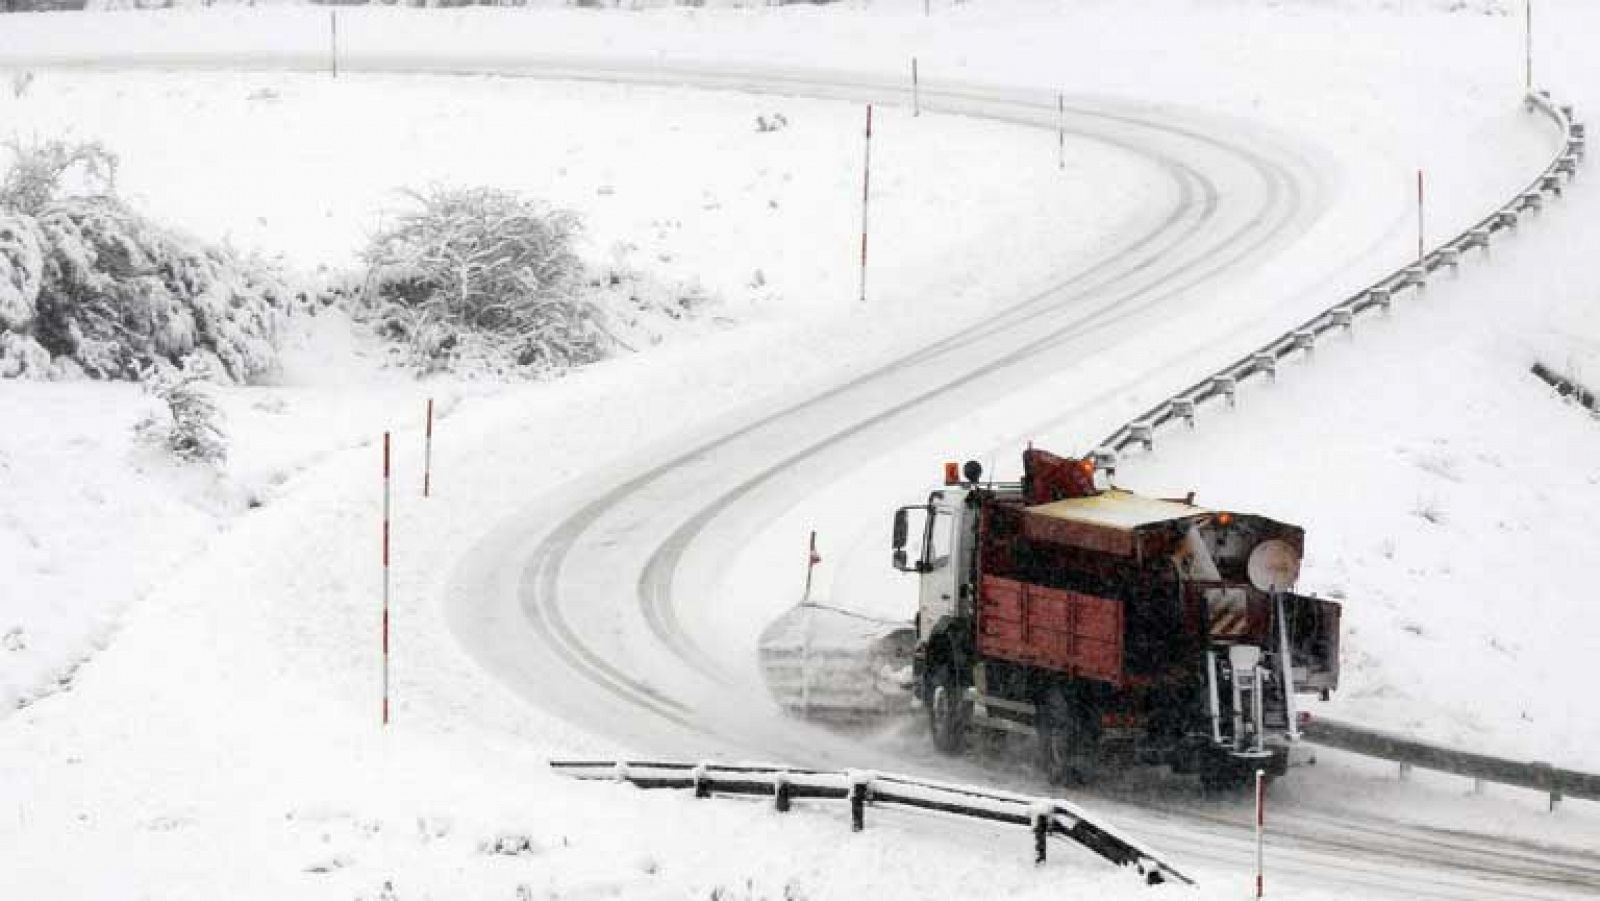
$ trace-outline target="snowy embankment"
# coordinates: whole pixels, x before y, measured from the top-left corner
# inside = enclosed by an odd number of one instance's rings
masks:
[[[498,79],[355,77],[344,83],[293,75],[88,75],[41,72],[18,95],[0,98],[0,110],[18,135],[69,135],[101,141],[120,154],[122,192],[156,219],[284,261],[294,271],[351,269],[371,230],[405,200],[400,191],[441,183],[490,184],[527,192],[584,214],[588,256],[604,265],[644,272],[697,297],[698,314],[676,323],[657,317],[632,330],[659,339],[714,335],[739,322],[747,333],[836,315],[853,307],[853,184],[859,164],[859,113],[843,104],[638,87],[578,86]],[[35,697],[104,633],[115,614],[227,519],[253,502],[268,502],[301,464],[420,419],[422,397],[492,392],[491,385],[416,384],[378,369],[383,353],[336,312],[298,320],[272,385],[221,392],[234,459],[222,479],[176,472],[132,444],[132,424],[155,405],[127,386],[8,384],[4,398],[18,427],[4,438],[9,465],[26,490],[7,496],[8,539],[17,543],[14,605],[0,616],[11,652],[0,657],[0,684],[13,699]],[[873,250],[885,267],[917,274],[873,291],[877,306],[914,303],[929,310],[978,309],[1004,291],[956,262],[964,246],[998,244],[1001,231],[1074,242],[1090,253],[1120,193],[1137,190],[1143,172],[1105,150],[1075,143],[1071,171],[1058,173],[1048,157],[1025,154],[1015,129],[943,116],[917,122],[892,110],[878,118],[881,136],[916,125],[926,143],[880,140],[878,219],[886,234]],[[198,115],[216,124],[171,147],[170,123]],[[1025,279],[1046,262],[1002,252],[1013,278]],[[908,222],[944,221],[948,227],[914,242]],[[66,458],[77,463],[65,478],[37,478]],[[544,139],[545,123],[567,123],[567,137]],[[757,126],[777,114],[786,122],[771,132]],[[538,110],[537,117],[505,116],[507,109]]]
[[[307,416],[340,424],[263,465],[259,475],[320,457],[171,576],[133,585],[107,569],[80,576],[104,611],[142,592],[115,641],[61,694],[0,721],[0,757],[17,776],[0,788],[6,878],[41,896],[534,897],[577,894],[760,897],[1057,896],[1063,884],[1106,898],[1142,891],[1085,856],[1031,870],[1021,835],[892,819],[849,842],[834,811],[777,819],[742,808],[565,784],[542,770],[547,754],[617,752],[606,742],[514,702],[454,646],[436,606],[446,570],[491,520],[552,500],[616,455],[881,352],[901,333],[931,329],[928,318],[968,317],[1053,268],[1065,242],[1074,258],[1092,258],[1097,236],[1127,226],[1104,210],[1139,194],[1146,172],[1118,156],[1075,145],[1073,177],[1059,181],[1048,135],[892,113],[885,131],[940,128],[930,141],[883,144],[871,315],[851,307],[857,108],[726,96],[711,99],[638,88],[588,88],[568,157],[585,175],[516,185],[562,192],[646,256],[673,256],[754,325],[607,364],[563,382],[464,402],[439,435],[440,498],[399,503],[396,630],[397,726],[376,732],[376,455],[364,442],[384,423],[414,425],[423,392],[391,386],[388,406],[356,401],[345,416],[317,389],[291,396],[261,431],[300,433]],[[1354,23],[1296,6],[1280,11],[1159,4],[1146,15],[1085,4],[1074,21],[1026,8],[977,9],[931,20],[817,11],[652,18],[362,11],[345,19],[353,48],[369,24],[372,52],[441,57],[529,51],[813,62],[897,73],[909,50],[967,77],[1155,96],[1258,116],[1327,141],[1343,164],[1341,188],[1402,247],[1410,159],[1433,159],[1465,189],[1524,150],[1454,152],[1475,134],[1516,135],[1515,89],[1466,66],[1516,43],[1496,17],[1351,14]],[[562,103],[555,90],[517,83],[358,78],[331,85],[285,75],[117,83],[129,116],[126,184],[155,213],[315,264],[354,246],[393,189],[422,173],[455,179],[479,166],[509,180],[561,170],[558,158],[521,162],[549,144],[504,108]],[[283,30],[251,23],[303,23],[292,47],[319,47],[325,17],[232,12],[194,20],[174,16],[86,18],[64,32],[57,17],[29,17],[0,39],[4,53],[73,54],[132,43],[216,52],[283,41]],[[217,519],[176,504],[158,527],[67,515],[61,541],[94,527],[138,536],[118,552],[177,560]],[[231,124],[194,140],[239,136],[192,166],[158,133],[136,154],[139,128],[199,115]],[[95,109],[76,126],[118,122],[101,77],[41,73],[32,91],[74,86],[74,104],[43,104],[42,117]],[[1461,40],[1411,97],[1379,97],[1411,61],[1410,46],[1439,30]],[[816,122],[829,133],[794,140],[781,164],[753,117],[785,110],[791,138]],[[101,425],[91,465],[135,481],[115,422]],[[680,110],[705,112],[665,164],[658,154]],[[804,215],[773,217],[762,204],[786,171],[799,183],[779,203]],[[401,485],[417,484],[415,427],[401,435]],[[529,853],[510,858],[486,852],[503,832],[530,837]],[[72,446],[71,421],[99,399],[63,415],[53,446]],[[1238,875],[1212,872],[1208,892],[1230,895]],[[458,114],[461,91],[504,92]],[[882,508],[872,511],[871,553],[881,559]],[[1176,54],[1172,69],[1112,62]],[[523,129],[524,145],[486,139],[486,131]],[[417,117],[409,104],[433,91],[435,116]],[[33,417],[32,386],[4,386]],[[1352,38],[1330,49],[1322,32],[1340,25]],[[363,119],[341,104],[367,90]],[[173,118],[142,115],[165,96]],[[265,225],[230,210],[267,209]],[[743,292],[759,267],[769,288]],[[75,551],[66,569],[99,565]],[[633,210],[606,221],[618,198]],[[211,163],[234,170],[210,182]],[[1213,60],[1242,60],[1231,74]]]

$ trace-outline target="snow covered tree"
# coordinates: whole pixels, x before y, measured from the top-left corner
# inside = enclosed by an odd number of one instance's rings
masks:
[[[153,360],[177,365],[194,355],[212,360],[220,374],[241,382],[267,371],[276,361],[275,343],[289,292],[269,267],[165,229],[138,214],[113,194],[116,158],[97,144],[75,145],[51,141],[33,145],[10,145],[15,158],[0,187],[0,376],[63,376],[136,380]]]
[[[447,369],[463,356],[486,349],[502,354],[517,366],[539,372],[561,369],[599,359],[607,347],[597,308],[581,296],[583,266],[572,247],[581,225],[575,213],[555,209],[497,188],[437,188],[407,194],[417,205],[374,239],[365,254],[369,267],[363,302],[378,315],[380,332],[409,344],[421,369]]]
[[[169,366],[151,366],[141,374],[147,391],[166,404],[166,419],[153,415],[135,425],[135,431],[147,440],[158,443],[182,461],[202,463],[219,468],[227,461],[227,440],[221,426],[221,413],[210,393],[209,383],[213,376],[207,363],[191,357],[180,370]]]

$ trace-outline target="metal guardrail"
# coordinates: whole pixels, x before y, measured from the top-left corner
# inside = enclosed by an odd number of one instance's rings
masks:
[[[1572,377],[1563,375],[1539,362],[1535,362],[1531,368],[1532,374],[1552,387],[1560,397],[1570,402],[1574,402],[1600,417],[1600,396]]]
[[[1275,379],[1278,362],[1302,350],[1309,353],[1320,336],[1336,329],[1350,329],[1358,316],[1376,307],[1387,311],[1396,293],[1409,288],[1423,289],[1430,275],[1442,267],[1457,268],[1465,252],[1475,247],[1487,250],[1491,238],[1500,231],[1515,229],[1524,213],[1541,209],[1547,194],[1561,195],[1564,181],[1571,182],[1586,153],[1585,126],[1573,120],[1571,106],[1558,105],[1542,90],[1525,98],[1529,109],[1538,109],[1555,122],[1563,137],[1562,149],[1526,188],[1495,211],[1413,263],[1390,274],[1342,300],[1261,347],[1173,395],[1116,429],[1100,443],[1094,454],[1103,465],[1115,465],[1116,455],[1136,444],[1152,450],[1155,432],[1179,418],[1192,425],[1199,405],[1222,396],[1232,405],[1239,384],[1262,375]]]
[[[707,798],[714,794],[771,797],[776,811],[787,812],[795,800],[846,800],[850,803],[853,831],[864,830],[867,807],[898,806],[1029,828],[1034,837],[1035,863],[1044,863],[1049,836],[1065,837],[1118,866],[1133,866],[1149,885],[1161,884],[1170,878],[1191,886],[1194,882],[1148,849],[1094,821],[1084,811],[1068,802],[864,771],[831,772],[770,767],[678,762],[551,760],[554,771],[579,779],[625,781],[641,788],[693,790],[696,797]]]
[[[1302,729],[1305,740],[1324,746],[1396,762],[1405,767],[1418,767],[1473,779],[1477,782],[1493,782],[1547,793],[1552,811],[1566,796],[1600,802],[1600,775],[1559,768],[1546,763],[1517,761],[1453,749],[1390,733],[1317,717]]]

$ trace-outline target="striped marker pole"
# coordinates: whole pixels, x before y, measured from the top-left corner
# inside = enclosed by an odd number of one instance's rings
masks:
[[[430,497],[431,487],[431,449],[433,433],[434,411],[434,400],[429,397],[426,408],[425,445],[425,459],[423,489],[422,493],[424,498]]]
[[[390,432],[385,432],[383,444],[383,511],[382,534],[382,609],[381,632],[382,667],[382,724],[386,727],[390,721],[389,684],[390,567],[391,449]]]
[[[330,52],[331,76],[336,79],[338,75],[338,42],[337,9],[330,9]]]
[[[1532,0],[1525,0],[1525,92],[1527,96],[1532,97],[1534,91],[1533,82],[1533,15]]]
[[[805,584],[802,599],[802,605],[809,603],[809,597],[813,580],[813,572],[816,565],[821,562],[821,558],[816,549],[816,533],[813,529],[810,534]]]
[[[1259,901],[1264,897],[1264,880],[1263,876],[1264,858],[1263,842],[1264,830],[1264,770],[1258,769],[1256,773],[1255,786],[1255,797],[1256,815],[1255,819],[1256,841],[1256,861],[1255,898]]]
[[[872,105],[868,104],[866,109],[865,147],[863,189],[861,245],[860,250],[860,280],[859,301],[866,302],[866,292],[868,235],[870,184],[870,170],[872,127]]]
[[[1058,93],[1058,168],[1064,171],[1065,165],[1065,134],[1064,93]]]

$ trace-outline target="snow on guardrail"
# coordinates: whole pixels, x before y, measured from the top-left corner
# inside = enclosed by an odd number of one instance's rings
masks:
[[[1036,864],[1045,861],[1049,836],[1065,837],[1118,866],[1133,866],[1149,885],[1161,884],[1170,878],[1192,886],[1193,881],[1148,849],[1092,818],[1084,810],[1065,801],[865,771],[829,772],[801,769],[703,763],[636,761],[550,761],[553,770],[578,779],[624,781],[639,787],[692,790],[698,798],[715,794],[771,797],[777,812],[787,812],[795,800],[849,800],[854,831],[864,830],[866,808],[898,806],[1029,828],[1033,835]]]
[[[1109,434],[1093,453],[1101,464],[1114,466],[1118,455],[1135,444],[1152,451],[1157,431],[1180,418],[1192,427],[1199,406],[1220,397],[1234,405],[1238,384],[1263,375],[1275,380],[1279,361],[1301,351],[1310,353],[1318,339],[1329,331],[1352,328],[1355,318],[1375,308],[1388,310],[1396,294],[1407,289],[1421,290],[1434,272],[1443,267],[1457,268],[1466,252],[1477,247],[1486,251],[1495,233],[1516,228],[1526,213],[1542,209],[1546,195],[1561,196],[1564,183],[1572,181],[1587,152],[1585,126],[1573,119],[1572,107],[1555,103],[1546,91],[1538,91],[1525,98],[1530,110],[1538,109],[1555,123],[1563,137],[1561,149],[1527,187],[1492,213],[1407,266],[1390,273],[1209,376],[1163,400]]]
[[[1560,196],[1586,157],[1586,128],[1574,119],[1572,107],[1556,103],[1547,92],[1540,91],[1527,96],[1526,105],[1550,118],[1562,132],[1562,146],[1545,168],[1524,189],[1492,213],[1423,256],[1417,263],[1398,269],[1200,381],[1167,398],[1111,433],[1094,452],[1097,461],[1113,466],[1119,453],[1136,444],[1150,452],[1157,430],[1180,418],[1192,426],[1199,406],[1220,396],[1233,406],[1239,383],[1263,375],[1275,380],[1278,362],[1298,351],[1310,352],[1318,338],[1332,330],[1351,328],[1356,317],[1376,307],[1387,311],[1399,291],[1424,288],[1429,275],[1443,267],[1457,268],[1464,254],[1475,247],[1487,250],[1492,237],[1500,231],[1516,229],[1525,213],[1542,209],[1546,195]],[[1447,748],[1348,723],[1316,719],[1305,729],[1306,740],[1325,746],[1414,766],[1548,793],[1552,811],[1564,796],[1600,801],[1600,776]]]

